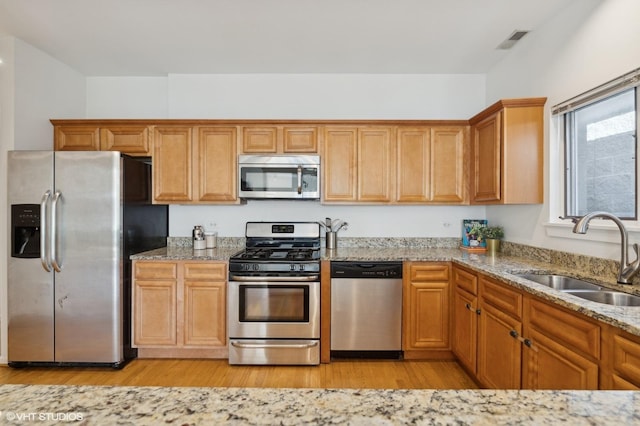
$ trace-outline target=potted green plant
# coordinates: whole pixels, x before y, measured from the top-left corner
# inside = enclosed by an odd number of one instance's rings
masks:
[[[499,226],[487,226],[479,230],[481,238],[482,238],[486,241],[487,249],[489,253],[494,254],[500,250],[500,244],[501,240],[504,236],[504,231],[503,227]]]

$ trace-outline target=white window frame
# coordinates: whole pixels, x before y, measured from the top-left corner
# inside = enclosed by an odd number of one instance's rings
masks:
[[[556,105],[551,108],[550,133],[549,180],[549,220],[546,225],[548,237],[580,238],[571,232],[574,222],[569,218],[565,218],[566,186],[566,170],[565,123],[564,114],[566,113],[629,89],[636,86],[638,92],[636,99],[640,98],[640,67],[589,91]],[[619,234],[617,226],[611,221],[607,220],[591,222],[590,229],[591,239],[598,241],[615,242],[619,243]],[[636,207],[638,211],[638,220],[623,220],[628,231],[632,234],[640,235],[640,158],[636,158]],[[636,103],[636,127],[640,129],[640,102]],[[640,136],[637,129],[636,134],[636,145]],[[636,157],[640,157],[640,148]]]

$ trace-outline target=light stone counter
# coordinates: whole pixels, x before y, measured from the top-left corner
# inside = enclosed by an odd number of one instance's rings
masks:
[[[155,425],[162,424],[185,425],[403,425],[408,424],[431,425],[554,425],[558,424],[583,425],[629,425],[640,424],[640,393],[621,391],[510,391],[478,390],[392,390],[330,389],[214,388],[64,386],[37,385],[0,385],[0,424],[74,425]]]
[[[518,272],[541,271],[559,273],[583,278],[597,282],[606,287],[640,295],[640,285],[620,285],[615,282],[615,274],[607,270],[600,272],[597,276],[585,274],[584,268],[578,269],[572,265],[572,258],[553,263],[534,260],[524,257],[505,256],[500,254],[493,256],[466,252],[457,248],[446,247],[390,247],[382,242],[378,243],[373,239],[371,247],[341,247],[331,250],[322,249],[322,260],[339,261],[449,261],[488,275],[502,282],[590,317],[622,329],[632,334],[640,336],[640,307],[619,307],[588,301],[519,277],[512,274]],[[158,260],[191,260],[226,261],[243,248],[237,246],[203,250],[194,250],[190,247],[179,246],[162,248],[134,255],[131,259]]]

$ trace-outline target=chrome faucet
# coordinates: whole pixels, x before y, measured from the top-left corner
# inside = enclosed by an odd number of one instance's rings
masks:
[[[589,223],[592,219],[597,217],[610,219],[618,226],[621,236],[621,255],[619,272],[617,282],[621,284],[632,284],[633,277],[640,272],[640,266],[639,245],[636,243],[632,245],[636,253],[636,260],[629,264],[628,257],[628,233],[622,221],[616,216],[610,213],[602,211],[594,211],[578,219],[575,223],[573,230],[574,233],[582,234],[586,234]]]

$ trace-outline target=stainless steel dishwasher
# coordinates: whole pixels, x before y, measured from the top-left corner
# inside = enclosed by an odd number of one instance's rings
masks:
[[[402,262],[331,262],[331,356],[390,358],[401,358],[402,288]]]

